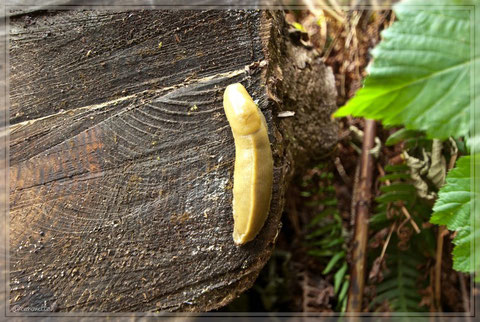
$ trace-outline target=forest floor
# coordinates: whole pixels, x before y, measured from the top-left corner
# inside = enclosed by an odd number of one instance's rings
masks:
[[[365,120],[350,118],[340,119],[339,141],[334,155],[297,176],[291,185],[283,218],[283,225],[274,254],[261,273],[255,285],[221,311],[280,312],[341,312],[346,310],[352,268],[355,264],[351,254],[356,242],[355,229],[355,200],[363,133]],[[406,193],[405,202],[388,199],[388,186],[406,176],[403,156],[404,141],[386,147],[385,141],[397,129],[385,129],[376,123],[376,145],[378,149],[373,167],[372,195],[374,199],[371,207],[366,258],[366,279],[360,311],[369,312],[417,311],[432,312],[464,312],[469,310],[470,277],[452,270],[452,233],[429,223],[432,205],[428,201],[415,199],[412,203]],[[393,11],[355,10],[346,12],[334,9],[324,10],[310,8],[311,10],[287,12],[287,20],[291,26],[301,31],[306,44],[315,47],[322,55],[325,62],[334,72],[338,94],[337,107],[344,105],[360,87],[367,74],[366,68],[371,58],[368,52],[381,40],[381,31],[391,25],[395,19]]]

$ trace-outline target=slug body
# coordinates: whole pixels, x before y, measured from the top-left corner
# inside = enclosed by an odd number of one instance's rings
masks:
[[[235,143],[235,160],[234,171],[233,204],[234,228],[233,237],[235,244],[240,245],[253,240],[262,228],[267,217],[270,206],[273,178],[273,160],[265,117],[242,85],[238,83],[227,86],[225,91],[223,104],[226,115],[232,131]]]

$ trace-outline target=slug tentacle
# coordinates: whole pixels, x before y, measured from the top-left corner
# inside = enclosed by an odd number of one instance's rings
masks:
[[[235,244],[240,245],[253,240],[262,228],[267,217],[270,206],[273,180],[273,160],[265,118],[246,90],[240,83],[227,86],[224,95],[224,109],[232,131],[235,143],[235,159],[233,197],[233,205],[234,227],[233,237]]]

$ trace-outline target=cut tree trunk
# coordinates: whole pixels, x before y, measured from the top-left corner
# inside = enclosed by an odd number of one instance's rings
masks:
[[[324,66],[317,52],[299,43],[298,32],[290,31],[281,11],[235,10],[187,11],[183,10],[87,11],[64,11],[15,12],[10,18],[10,290],[10,308],[17,311],[27,311],[39,307],[54,311],[207,311],[223,306],[250,287],[271,254],[279,230],[286,189],[293,172],[332,150],[336,143],[337,128],[330,116],[334,110],[336,94],[332,72]],[[274,185],[270,212],[266,223],[254,241],[238,248],[233,241],[232,191],[235,150],[232,134],[223,111],[223,92],[227,84],[243,83],[266,116],[274,158]],[[296,115],[286,118],[277,117],[280,111],[294,111]]]

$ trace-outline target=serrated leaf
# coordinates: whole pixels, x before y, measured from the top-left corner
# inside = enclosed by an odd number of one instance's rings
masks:
[[[474,24],[471,7],[452,8],[443,5],[452,5],[473,4],[473,1],[453,1],[429,2],[430,6],[425,6],[426,1],[415,0],[400,3],[393,7],[398,20],[382,33],[383,39],[372,52],[373,62],[369,67],[369,75],[366,79],[364,85],[350,101],[333,115],[337,117],[351,115],[380,120],[386,126],[403,125],[408,129],[425,131],[428,137],[445,139],[451,136],[465,136],[474,128],[470,110],[473,101],[477,101],[476,93],[480,93],[479,82],[475,83],[473,92],[471,83],[474,64],[480,57],[474,56],[471,42],[474,25],[477,32],[480,28]]]
[[[456,245],[453,251],[453,258],[454,264],[453,266],[455,270],[465,272],[471,272],[472,270],[470,267],[472,264],[473,259],[471,246],[473,242],[473,235],[471,231],[470,227],[467,229],[458,230],[455,238],[453,242]]]
[[[478,262],[474,266],[473,259],[471,255],[471,247],[474,236],[472,232],[471,217],[471,211],[473,208],[474,198],[478,199],[478,192],[472,192],[471,162],[474,161],[473,167],[478,168],[480,165],[480,154],[473,157],[469,156],[460,157],[457,162],[456,167],[447,174],[446,180],[446,184],[440,189],[438,198],[433,208],[434,212],[430,220],[433,224],[444,225],[450,230],[458,231],[453,243],[456,245],[453,252],[454,262],[454,269],[464,272],[473,272],[475,267],[479,268]]]

